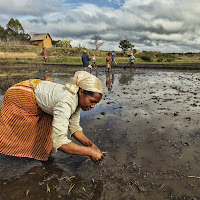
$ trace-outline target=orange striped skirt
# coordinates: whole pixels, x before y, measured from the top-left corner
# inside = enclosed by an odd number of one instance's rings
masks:
[[[52,150],[51,134],[52,132],[52,116],[42,111],[38,106],[35,99],[34,94],[34,89],[41,80],[33,79],[16,84],[9,88],[5,94],[2,103],[0,113],[0,153],[13,156],[34,158],[35,159],[44,161],[48,160],[48,157]]]

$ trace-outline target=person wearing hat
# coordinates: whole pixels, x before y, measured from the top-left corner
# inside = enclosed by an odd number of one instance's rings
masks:
[[[77,71],[74,76],[74,84],[69,83],[63,85],[47,81],[43,81],[38,79],[27,80],[11,86],[6,92],[1,106],[0,123],[0,153],[12,156],[33,158],[39,160],[46,161],[51,153],[53,146],[56,152],[58,149],[64,152],[72,154],[87,155],[96,163],[102,159],[102,154],[98,147],[90,140],[85,136],[79,123],[80,119],[80,110],[87,111],[94,108],[97,103],[101,100],[103,92],[101,82],[96,76],[84,71]],[[70,132],[70,136],[72,136],[79,141],[82,145],[75,144],[70,139],[68,135],[68,131]]]
[[[111,67],[112,59],[111,58],[111,54],[109,51],[106,57],[106,65],[107,71],[110,71]]]
[[[88,55],[86,50],[83,51],[82,59],[83,67],[86,72],[86,70],[88,66],[91,70],[92,67],[89,62],[91,59],[90,57],[89,59],[89,55]]]
[[[96,61],[95,54],[93,54],[91,60],[92,58],[92,67],[94,68],[98,67],[96,65]]]

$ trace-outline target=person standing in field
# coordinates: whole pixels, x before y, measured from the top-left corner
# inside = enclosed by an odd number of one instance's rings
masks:
[[[115,60],[116,55],[113,49],[112,54],[112,65],[114,63],[116,66],[117,64]]]
[[[91,160],[97,163],[101,160],[103,155],[97,146],[90,140],[86,137],[79,123],[81,110],[88,111],[94,108],[97,103],[101,100],[103,92],[101,82],[96,76],[84,71],[77,71],[74,76],[74,84],[70,83],[63,85],[47,81],[36,79],[27,80],[11,86],[6,92],[1,105],[0,116],[0,153],[12,156],[33,158],[38,160],[47,161],[53,147],[55,151],[60,150],[66,153],[73,154],[90,156]],[[75,143],[70,140],[72,136],[83,145],[80,145]]]
[[[44,47],[42,51],[42,54],[44,58],[45,62],[49,61],[48,60],[47,53],[46,52],[46,48]]]
[[[96,61],[95,54],[93,54],[91,59],[92,61],[92,67],[95,68],[96,68]]]
[[[135,67],[135,56],[134,58],[133,53],[131,53],[130,60],[130,64],[131,68]]]
[[[112,58],[111,57],[111,53],[109,52],[106,57],[106,67],[109,72],[111,69]]]
[[[87,67],[89,67],[91,69],[92,68],[89,62],[91,59],[90,57],[89,59],[89,55],[88,55],[86,50],[83,51],[82,59],[83,67],[86,72]]]

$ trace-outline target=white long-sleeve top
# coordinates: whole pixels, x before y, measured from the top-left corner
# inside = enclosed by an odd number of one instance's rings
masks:
[[[56,150],[61,146],[70,142],[72,141],[68,138],[68,129],[69,131],[71,136],[74,132],[78,131],[82,131],[82,129],[79,124],[80,120],[80,113],[81,109],[78,105],[78,94],[75,95],[68,91],[66,87],[63,85],[46,81],[41,81],[36,87],[34,91],[37,104],[43,111],[49,114],[53,115],[52,132],[52,137],[51,135],[53,146]]]

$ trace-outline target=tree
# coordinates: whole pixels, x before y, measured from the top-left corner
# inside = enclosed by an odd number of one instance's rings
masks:
[[[7,40],[12,41],[16,40],[23,41],[29,41],[31,37],[29,34],[25,34],[25,32],[21,24],[18,19],[14,20],[12,17],[6,26],[8,28],[6,29],[7,33]]]
[[[120,48],[123,50],[124,53],[124,55],[129,48],[132,50],[134,47],[135,46],[131,44],[129,40],[120,40],[119,47]]]
[[[59,47],[71,47],[71,40],[59,40],[56,42],[56,46]]]
[[[7,39],[7,32],[0,24],[0,41],[6,41]]]
[[[21,34],[20,32],[20,39],[23,40],[30,41],[31,37],[29,34],[24,34],[26,33]]]
[[[6,26],[7,27],[8,39],[12,41],[13,40],[15,40],[20,39],[20,35],[22,37],[24,34],[24,30],[21,24],[18,19],[14,20],[12,17]]]
[[[101,37],[98,35],[96,35],[91,39],[95,41],[89,43],[95,45],[96,50],[98,50],[100,47],[101,46],[105,43],[103,42],[101,42]]]
[[[22,44],[29,43],[30,41],[31,36],[28,34],[26,34],[21,24],[18,19],[14,20],[12,17],[6,26],[6,29],[4,29],[1,25],[0,28],[0,41],[7,42],[20,42]]]

